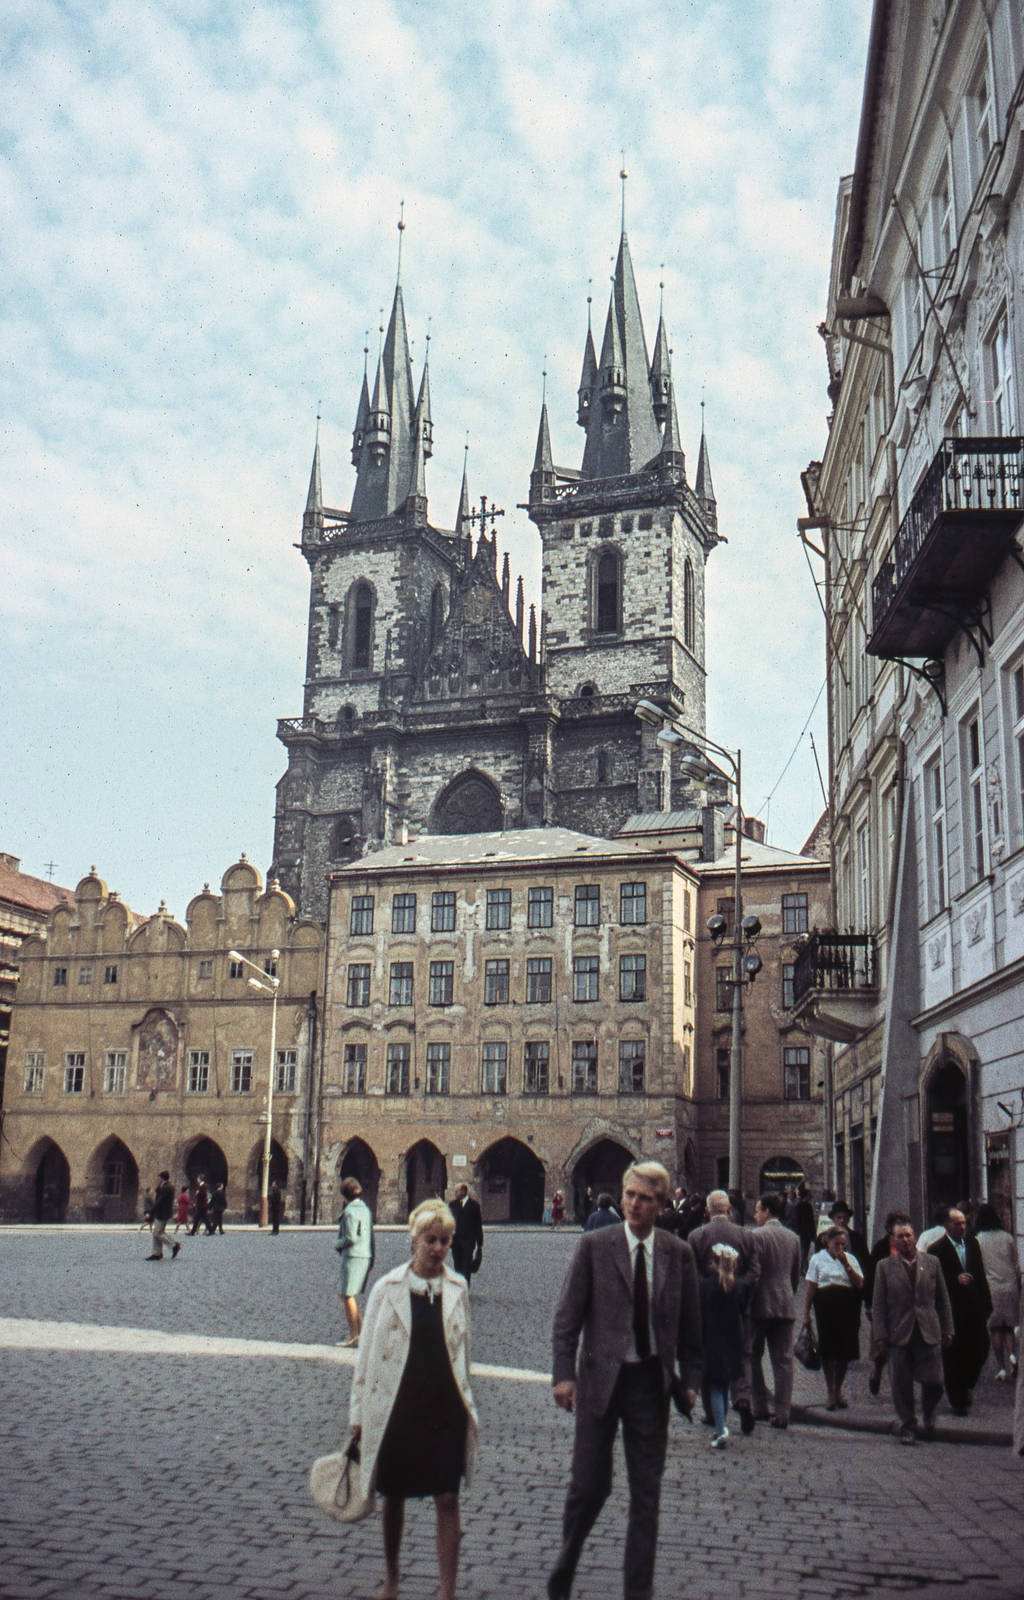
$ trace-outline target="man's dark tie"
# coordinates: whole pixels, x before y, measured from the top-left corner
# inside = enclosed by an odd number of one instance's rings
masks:
[[[650,1307],[645,1248],[641,1243],[635,1250],[634,1291],[634,1313],[633,1317],[634,1337],[637,1354],[642,1361],[651,1356],[650,1323]]]

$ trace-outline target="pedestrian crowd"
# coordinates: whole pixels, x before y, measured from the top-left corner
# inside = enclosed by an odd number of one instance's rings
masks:
[[[190,1235],[224,1233],[223,1219],[227,1204],[225,1183],[209,1184],[204,1174],[199,1174],[192,1188],[185,1182],[176,1192],[168,1171],[161,1171],[155,1189],[147,1188],[143,1199],[143,1219],[141,1230],[150,1230],[152,1238],[151,1253],[145,1260],[158,1261],[163,1259],[165,1245],[171,1243],[171,1259],[177,1258],[182,1242],[176,1238],[172,1241],[167,1238],[167,1227],[173,1219],[175,1236],[183,1229]],[[281,1195],[278,1187],[278,1221],[280,1217]],[[274,1232],[279,1231],[275,1222]]]

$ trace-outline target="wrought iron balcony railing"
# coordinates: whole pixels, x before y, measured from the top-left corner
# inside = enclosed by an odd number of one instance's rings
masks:
[[[872,995],[877,993],[877,963],[875,937],[869,934],[812,933],[798,953],[794,964],[793,985],[794,1007],[809,994],[821,994]]]

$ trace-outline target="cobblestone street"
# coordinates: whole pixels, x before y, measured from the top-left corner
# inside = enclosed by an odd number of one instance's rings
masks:
[[[311,1458],[339,1445],[351,1370],[327,1361],[7,1349],[3,1352],[3,1598],[109,1596],[111,1600],[365,1600],[383,1576],[378,1527],[373,1519],[349,1530],[320,1518],[307,1497],[306,1478]],[[819,1597],[921,1593],[935,1600],[1024,1594],[1024,1525],[1020,1513],[1024,1467],[1005,1449],[939,1443],[906,1451],[884,1436],[794,1426],[785,1436],[764,1428],[710,1453],[707,1430],[674,1418],[664,1493],[657,1594],[668,1597]],[[188,1240],[178,1263],[144,1265],[148,1237],[134,1232],[38,1231],[0,1233],[0,1305],[6,1317],[330,1346],[342,1336],[330,1234],[309,1232]],[[481,1472],[464,1497],[465,1540],[461,1590],[465,1600],[539,1600],[557,1540],[572,1429],[543,1384],[481,1376],[475,1383],[482,1424]],[[547,1368],[551,1306],[576,1237],[511,1232],[490,1235],[474,1306],[474,1361],[516,1368]],[[623,1503],[620,1467],[615,1494],[587,1547],[576,1591],[581,1600],[619,1600]],[[431,1507],[410,1507],[403,1594],[423,1600],[436,1592]],[[378,1272],[404,1256],[403,1234],[379,1235]]]

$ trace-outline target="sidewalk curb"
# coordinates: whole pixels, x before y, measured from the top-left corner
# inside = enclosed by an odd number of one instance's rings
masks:
[[[825,1412],[820,1408],[811,1406],[791,1405],[790,1421],[838,1430],[881,1435],[894,1435],[894,1421],[881,1418],[861,1418],[841,1417]],[[1012,1433],[986,1428],[959,1428],[937,1425],[930,1439],[920,1441],[924,1443],[934,1442],[989,1446],[1011,1449],[1013,1441]]]

